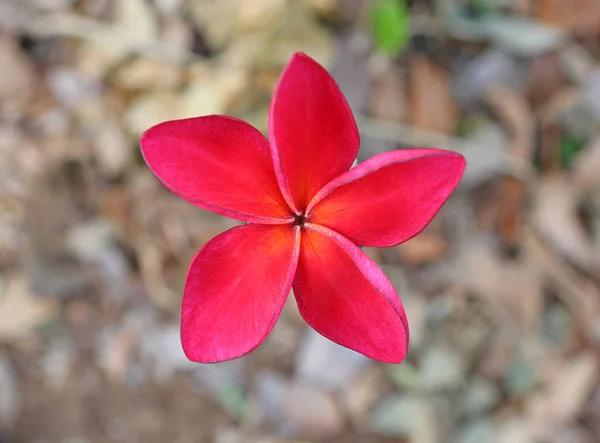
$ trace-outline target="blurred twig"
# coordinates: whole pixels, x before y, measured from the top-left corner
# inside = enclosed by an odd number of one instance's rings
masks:
[[[433,147],[455,151],[464,154],[466,145],[473,145],[473,140],[463,138],[420,129],[406,124],[386,121],[369,117],[362,115],[356,115],[356,118],[360,133],[372,137],[388,140],[399,144],[416,146]],[[518,156],[507,153],[507,164],[505,170],[501,172],[521,178],[529,177],[531,170],[531,164],[526,160]],[[485,150],[489,147],[481,145],[478,149]]]
[[[398,143],[410,145],[429,145],[460,152],[460,146],[464,144],[465,140],[458,137],[454,137],[430,131],[420,129],[406,124],[382,120],[356,114],[356,118],[360,132],[372,137],[381,138]]]

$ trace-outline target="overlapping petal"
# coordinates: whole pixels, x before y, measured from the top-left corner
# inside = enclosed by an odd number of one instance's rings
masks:
[[[318,332],[333,341],[375,359],[390,363],[399,363],[404,359],[407,349],[409,336],[407,319],[399,298],[391,284],[377,265],[356,246],[342,236],[326,228],[307,224],[302,233],[300,254],[297,271],[293,286],[295,295],[301,315]]]
[[[191,263],[185,285],[182,312],[181,337],[184,351],[190,360],[198,362],[213,362],[229,360],[246,354],[258,346],[271,331],[279,315],[290,290],[297,264],[300,244],[299,228],[292,225],[265,225],[249,224],[228,230],[213,239],[200,250]]]
[[[294,55],[280,78],[271,106],[269,120],[269,134],[276,173],[285,197],[292,208],[303,209],[319,189],[339,174],[348,170],[356,156],[359,148],[359,135],[351,110],[334,80],[326,70],[306,55],[298,53]]]
[[[358,245],[384,247],[396,245],[409,239],[421,232],[437,213],[459,182],[465,167],[465,161],[462,155],[454,152],[434,149],[407,149],[380,154],[366,161],[330,182],[323,188],[309,205],[310,222],[328,227],[340,233]]]
[[[151,128],[143,134],[141,141],[143,155],[150,168],[166,187],[185,199],[203,208],[247,222],[270,223],[280,223],[282,219],[289,218],[291,212],[280,191],[274,170],[268,142],[260,132],[245,122],[225,116],[206,116],[162,123]]]

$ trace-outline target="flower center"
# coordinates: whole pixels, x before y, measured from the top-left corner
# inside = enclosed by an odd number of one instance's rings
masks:
[[[294,221],[294,225],[298,226],[302,226],[306,223],[307,219],[304,213],[302,213],[297,215],[296,214]]]

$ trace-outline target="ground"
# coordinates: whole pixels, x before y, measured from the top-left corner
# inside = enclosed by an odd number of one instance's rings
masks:
[[[380,2],[320,0],[4,0],[0,5],[0,430],[1,443],[207,442],[226,443],[334,442],[491,443],[600,442],[600,192],[600,69],[600,3],[594,0],[549,0],[409,2],[409,39],[392,53],[382,51],[369,17]],[[364,248],[393,282],[407,310],[412,331],[408,359],[400,366],[380,364],[325,340],[304,324],[291,297],[268,341],[247,357],[220,365],[197,365],[184,358],[179,339],[179,310],[185,271],[197,248],[236,222],[194,207],[168,192],[152,175],[139,154],[139,135],[151,125],[166,120],[216,113],[238,116],[266,132],[269,99],[281,71],[294,51],[304,51],[328,68],[339,84],[354,111],[362,135],[359,162],[387,150],[416,146],[451,149],[462,153],[469,164],[460,186],[424,233],[397,248]]]

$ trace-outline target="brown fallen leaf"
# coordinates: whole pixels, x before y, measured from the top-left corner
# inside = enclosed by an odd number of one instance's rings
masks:
[[[560,156],[561,144],[563,133],[563,125],[556,123],[552,123],[547,125],[543,125],[541,129],[540,146],[540,170],[545,173],[556,173],[562,170],[562,164]]]
[[[445,134],[452,132],[455,128],[458,120],[458,109],[452,94],[451,78],[446,71],[423,55],[416,55],[411,59],[409,74],[410,78],[409,101],[408,113],[410,122],[416,127]]]
[[[535,14],[540,21],[567,29],[581,36],[596,35],[600,30],[600,3],[596,0],[571,0],[567,1],[561,0],[538,0]]]
[[[570,87],[566,87],[556,93],[552,98],[538,113],[538,117],[542,125],[548,125],[561,122],[565,115],[581,103],[583,98],[580,88]]]
[[[398,257],[403,264],[411,266],[422,266],[440,259],[444,255],[448,248],[448,242],[441,233],[432,232],[430,233],[423,233],[397,247]]]
[[[526,95],[533,108],[537,108],[549,100],[557,91],[561,89],[565,82],[565,78],[559,52],[550,52],[538,56],[533,59],[529,68],[529,75],[530,81]]]
[[[522,218],[522,209],[525,197],[526,187],[523,180],[513,177],[508,176],[503,179],[500,186],[500,190],[498,232],[500,238],[505,246],[514,248],[518,245],[521,232]]]
[[[509,130],[511,137],[508,149],[511,161],[515,162],[519,161],[528,165],[532,162],[535,146],[534,141],[535,129],[534,120],[531,109],[524,96],[516,91],[502,87],[495,87],[486,92],[486,101],[492,108]],[[499,213],[498,234],[504,245],[511,248],[516,247],[520,235],[521,225],[521,215],[526,193],[526,183],[522,178],[506,176],[501,186],[501,191]]]

